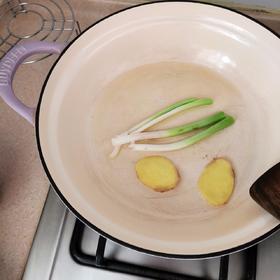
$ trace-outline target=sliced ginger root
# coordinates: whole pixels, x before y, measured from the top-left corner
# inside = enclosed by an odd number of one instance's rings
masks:
[[[225,204],[230,198],[232,194],[234,188],[234,184],[235,178],[233,169],[231,164],[227,159],[220,158],[215,159],[206,166],[199,179],[198,184],[201,193],[204,199],[210,204],[214,206],[219,206]]]
[[[171,161],[165,157],[161,156],[149,156],[138,160],[135,167],[138,179],[146,186],[158,192],[163,192],[168,191],[176,187],[180,179],[179,174],[175,166],[172,161]]]

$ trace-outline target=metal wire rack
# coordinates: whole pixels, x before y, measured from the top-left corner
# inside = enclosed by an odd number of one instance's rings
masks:
[[[62,42],[66,43],[70,41],[81,32],[78,21],[76,21],[72,7],[66,0],[5,0],[0,3],[0,59],[17,43],[24,40],[43,40],[56,42]],[[34,55],[24,63],[32,63],[41,60],[51,55]]]

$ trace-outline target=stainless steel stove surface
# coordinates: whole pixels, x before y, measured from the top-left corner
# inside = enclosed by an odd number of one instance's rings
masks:
[[[125,247],[100,237],[97,233],[79,223],[76,223],[76,219],[65,207],[51,188],[50,190],[33,244],[23,278],[25,280],[45,279],[58,280],[86,279],[95,280],[131,280],[154,279],[221,279],[238,280],[242,279],[275,280],[280,280],[280,231],[257,246],[245,251],[232,254],[228,257],[199,260],[184,260],[166,259],[141,253]],[[154,277],[142,277],[108,270],[108,269],[119,270],[130,270],[137,274],[151,275]],[[92,263],[99,265],[101,268],[91,267]],[[227,274],[227,260],[229,261]],[[253,261],[256,256],[258,261]],[[256,262],[257,268],[253,267]],[[75,235],[73,233],[75,227]],[[94,257],[97,253],[98,257]],[[168,274],[167,272],[176,274]]]

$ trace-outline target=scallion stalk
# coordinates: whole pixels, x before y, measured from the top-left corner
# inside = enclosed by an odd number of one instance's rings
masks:
[[[224,112],[219,112],[199,120],[173,128],[163,130],[148,132],[134,133],[126,135],[121,135],[117,137],[112,139],[112,142],[114,146],[122,145],[125,144],[142,140],[158,139],[161,138],[177,136],[193,131],[193,130],[202,128],[213,124],[219,121],[224,118],[226,116]]]
[[[119,153],[121,146],[122,145],[115,144],[114,146],[114,139],[121,136],[125,136],[133,133],[137,133],[141,132],[166,119],[167,118],[184,110],[190,109],[196,107],[205,105],[209,105],[213,103],[213,100],[209,98],[203,98],[199,99],[195,98],[189,98],[182,100],[171,105],[163,109],[144,120],[127,131],[117,136],[112,139],[112,143],[114,147],[114,149],[110,156],[111,158],[115,157]]]
[[[166,119],[171,116],[176,114],[182,111],[196,107],[213,104],[213,100],[209,98],[203,98],[199,99],[193,100],[181,105],[175,106],[176,103],[168,107],[174,106],[173,107],[173,108],[161,114],[160,115],[156,114],[151,117],[151,120],[140,126],[136,129],[133,128],[129,130],[128,134],[130,133],[134,133],[141,132]],[[155,117],[153,116],[158,115]]]
[[[167,151],[172,151],[177,150],[188,147],[220,131],[233,124],[235,120],[234,119],[233,117],[226,115],[227,116],[215,124],[204,130],[192,136],[176,142],[165,144],[137,144],[133,143],[129,145],[129,148],[133,149],[135,151],[154,151],[158,152]]]
[[[199,99],[195,98],[188,98],[183,100],[182,100],[175,103],[161,110],[147,118],[142,121],[138,124],[129,129],[127,132],[124,133],[129,134],[133,132],[138,132],[143,131],[146,127],[147,129],[147,124],[166,114],[171,112],[179,107],[190,103]],[[145,127],[144,128],[144,129],[141,128]]]

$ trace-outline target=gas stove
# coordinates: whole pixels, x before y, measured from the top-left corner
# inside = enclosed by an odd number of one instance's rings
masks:
[[[76,219],[72,213],[65,207],[51,188],[49,192],[35,237],[26,267],[23,280],[62,280],[66,279],[93,280],[142,280],[146,279],[175,280],[204,280],[209,279],[218,280],[239,280],[243,279],[254,280],[280,280],[280,268],[279,264],[280,254],[280,231],[259,244],[240,252],[216,258],[196,260],[188,260],[168,259],[149,255],[136,251],[115,243],[101,236]]]

